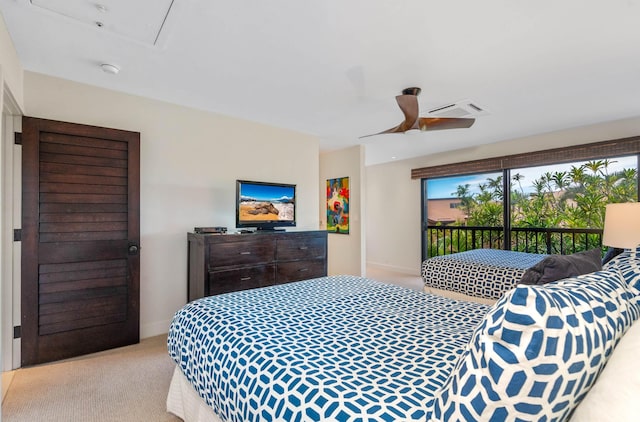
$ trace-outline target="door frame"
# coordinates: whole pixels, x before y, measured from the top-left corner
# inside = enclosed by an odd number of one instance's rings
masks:
[[[15,132],[21,132],[22,112],[17,102],[4,82],[3,88],[0,92],[0,103],[2,107],[2,117],[0,124],[0,193],[2,205],[0,221],[1,229],[0,249],[1,277],[0,287],[1,291],[0,312],[0,362],[2,371],[8,371],[20,367],[21,357],[21,343],[19,338],[14,339],[14,326],[20,326],[21,280],[21,243],[14,240],[13,233],[15,229],[21,229],[21,145],[15,144]]]

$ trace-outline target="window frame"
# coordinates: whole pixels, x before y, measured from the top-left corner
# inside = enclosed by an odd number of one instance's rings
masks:
[[[506,239],[510,238],[511,234],[510,202],[511,204],[510,189],[511,170],[522,168],[603,159],[626,156],[635,156],[638,175],[636,186],[636,195],[640,202],[640,136],[631,137],[545,150],[534,151],[526,153],[448,164],[411,169],[411,179],[421,179],[421,250],[422,260],[426,259],[427,253],[427,203],[428,199],[427,184],[427,179],[493,172],[503,172],[503,220]]]

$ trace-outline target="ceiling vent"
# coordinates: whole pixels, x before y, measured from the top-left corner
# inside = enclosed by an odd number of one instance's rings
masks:
[[[89,2],[85,0],[29,0],[32,5],[45,10],[97,28],[101,30],[113,33],[143,44],[157,46],[162,39],[166,38],[163,33],[167,31],[167,22],[170,14],[176,7],[177,0],[157,0],[116,2],[105,0],[103,4],[99,0],[95,2]]]
[[[473,118],[483,116],[490,114],[485,108],[478,105],[470,100],[462,100],[455,103],[435,108],[426,112],[425,116],[438,117],[469,118]]]

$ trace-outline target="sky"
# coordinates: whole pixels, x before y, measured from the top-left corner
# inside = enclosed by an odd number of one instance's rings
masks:
[[[292,185],[273,185],[257,183],[253,184],[250,182],[246,182],[242,184],[241,195],[245,197],[250,197],[260,201],[268,201],[281,199],[284,197],[291,199],[294,197],[295,189]]]
[[[427,191],[428,199],[455,198],[457,186],[461,185],[470,184],[470,193],[479,193],[479,184],[486,183],[487,178],[495,178],[501,175],[502,172],[484,173],[481,175],[471,175],[457,176],[427,180]],[[525,177],[520,182],[525,192],[528,193],[535,191],[532,186],[533,181],[539,178],[541,174],[548,172],[553,173],[557,171],[569,171],[573,165],[579,165],[588,161],[571,163],[546,166],[532,167],[511,170],[511,175],[519,173]],[[608,168],[608,173],[613,173],[621,170],[625,168],[636,168],[637,164],[637,156],[610,158],[611,163]]]

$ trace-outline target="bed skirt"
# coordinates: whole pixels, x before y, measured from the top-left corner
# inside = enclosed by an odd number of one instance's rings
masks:
[[[223,422],[214,412],[199,396],[176,365],[171,381],[167,398],[167,411],[175,415],[186,422]]]

